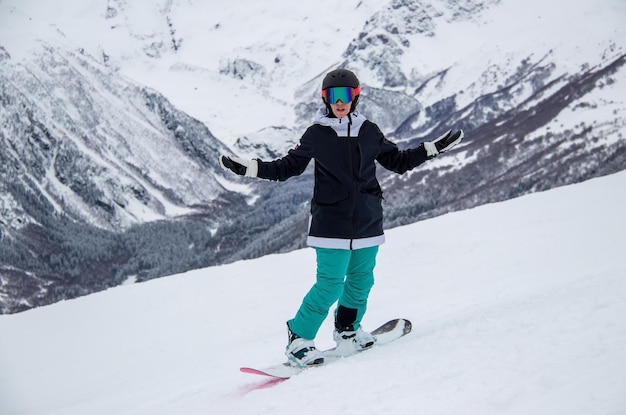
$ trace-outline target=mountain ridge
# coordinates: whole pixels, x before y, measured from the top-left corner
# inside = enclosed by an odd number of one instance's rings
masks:
[[[304,175],[280,184],[235,177],[218,168],[217,154],[230,154],[267,159],[279,157],[293,146],[319,104],[319,82],[333,60],[358,72],[364,96],[358,108],[402,148],[416,146],[450,128],[463,128],[467,136],[459,148],[400,177],[380,169],[387,229],[442,214],[616,172],[626,168],[625,48],[618,41],[623,26],[611,26],[615,11],[576,1],[564,15],[546,6],[534,15],[531,6],[520,11],[512,1],[428,3],[396,0],[378,6],[368,2],[343,6],[359,11],[364,26],[340,27],[341,33],[356,33],[331,49],[338,52],[323,62],[311,61],[305,73],[280,85],[281,76],[289,73],[287,63],[303,57],[273,36],[263,39],[227,39],[242,44],[216,62],[189,53],[198,50],[199,33],[218,37],[226,28],[202,28],[188,12],[203,10],[200,4],[170,2],[166,8],[119,2],[98,13],[69,7],[69,15],[84,13],[85,22],[93,22],[94,33],[133,34],[126,44],[94,37],[74,40],[68,34],[82,33],[65,18],[50,26],[36,26],[45,20],[33,2],[0,4],[5,25],[0,30],[0,104],[0,162],[0,313],[11,313],[115,286],[129,279],[138,281],[304,247],[312,179],[311,165]],[[572,34],[568,25],[542,32],[536,22],[557,16],[570,26],[589,9],[583,19],[610,23],[575,46],[565,43],[561,33]],[[528,42],[503,37],[493,44],[480,43],[492,30],[516,32],[524,22],[505,23],[510,11],[523,12],[536,32],[528,32]],[[17,40],[2,36],[21,22],[31,29],[22,51]],[[223,119],[215,125],[222,133],[224,124],[234,119],[232,132],[219,137],[212,132],[209,113],[217,111]],[[321,35],[317,43],[309,43],[311,57],[329,49],[331,38]],[[260,6],[269,23],[275,18],[276,4]],[[441,47],[447,47],[458,56],[437,54]],[[370,57],[391,56],[383,66]],[[133,17],[150,12],[143,25]],[[625,6],[611,0],[613,10]],[[40,16],[29,23],[29,13]]]

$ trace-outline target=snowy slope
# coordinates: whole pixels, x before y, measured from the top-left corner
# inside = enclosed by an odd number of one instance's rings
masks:
[[[320,414],[325,413],[462,414],[623,414],[626,410],[626,279],[625,171],[574,185],[455,213],[388,231],[388,242],[380,249],[376,283],[364,325],[371,328],[390,318],[400,316],[413,320],[414,332],[401,341],[322,368],[310,370],[286,382],[271,385],[262,379],[237,372],[240,365],[261,365],[281,360],[285,339],[284,321],[291,317],[312,280],[315,253],[309,249],[216,267],[140,284],[122,286],[101,293],[16,314],[0,316],[0,413],[13,415],[132,414]],[[327,320],[320,332],[318,347],[331,346],[331,325]]]
[[[239,134],[253,132],[271,125],[293,124],[294,116],[292,109],[295,89],[339,61],[339,57],[348,42],[357,36],[364,23],[377,8],[384,7],[384,2],[376,1],[350,0],[339,3],[328,0],[296,2],[241,0],[237,1],[141,0],[66,0],[63,7],[38,0],[5,0],[0,5],[0,43],[17,59],[27,56],[39,39],[61,39],[97,57],[106,57],[106,63],[128,76],[165,94],[178,108],[203,121],[222,139],[232,143]],[[257,76],[254,80],[225,76],[236,64],[250,62],[263,67],[263,76]]]
[[[39,38],[83,50],[124,75],[161,92],[180,109],[203,122],[225,143],[232,144],[237,138],[270,126],[300,127],[310,119],[299,119],[293,109],[294,105],[317,98],[320,78],[328,69],[344,62],[357,69],[364,85],[381,88],[394,70],[407,81],[396,88],[410,96],[417,86],[423,90],[413,98],[425,106],[455,94],[460,109],[480,96],[509,84],[515,72],[525,65],[554,64],[552,78],[578,72],[586,66],[608,61],[624,53],[625,28],[620,19],[626,12],[626,6],[622,0],[569,0],[566,8],[561,1],[526,0],[487,0],[483,1],[349,0],[338,3],[330,0],[302,1],[292,4],[277,0],[259,2],[251,0],[205,2],[193,0],[66,0],[63,7],[37,0],[4,0],[0,5],[0,42],[17,61],[35,50]],[[422,85],[430,76],[439,81]]]

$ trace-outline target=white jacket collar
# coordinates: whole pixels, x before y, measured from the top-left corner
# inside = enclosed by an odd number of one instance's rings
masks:
[[[355,111],[347,116],[340,118],[332,118],[327,116],[328,113],[326,107],[320,107],[316,113],[313,122],[324,126],[328,126],[334,129],[339,137],[357,137],[361,126],[367,118],[357,111]]]

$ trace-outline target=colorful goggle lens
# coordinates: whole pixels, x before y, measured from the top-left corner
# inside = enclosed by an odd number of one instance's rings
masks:
[[[353,101],[354,97],[360,93],[360,87],[355,88],[349,87],[332,87],[326,89],[322,91],[324,98],[331,104],[335,104],[339,101],[345,104],[349,103]]]

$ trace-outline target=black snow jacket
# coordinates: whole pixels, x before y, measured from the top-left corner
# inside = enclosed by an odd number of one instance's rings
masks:
[[[340,119],[325,117],[325,108],[317,112],[315,123],[307,129],[300,140],[299,145],[282,158],[269,162],[258,161],[258,178],[283,181],[293,176],[299,175],[305,170],[311,159],[315,159],[315,180],[311,211],[311,217],[308,244],[315,247],[346,249],[356,249],[379,245],[384,242],[383,225],[382,191],[376,176],[376,161],[389,170],[402,174],[427,160],[427,155],[422,144],[416,148],[400,151],[396,145],[385,138],[378,126],[356,112]]]

